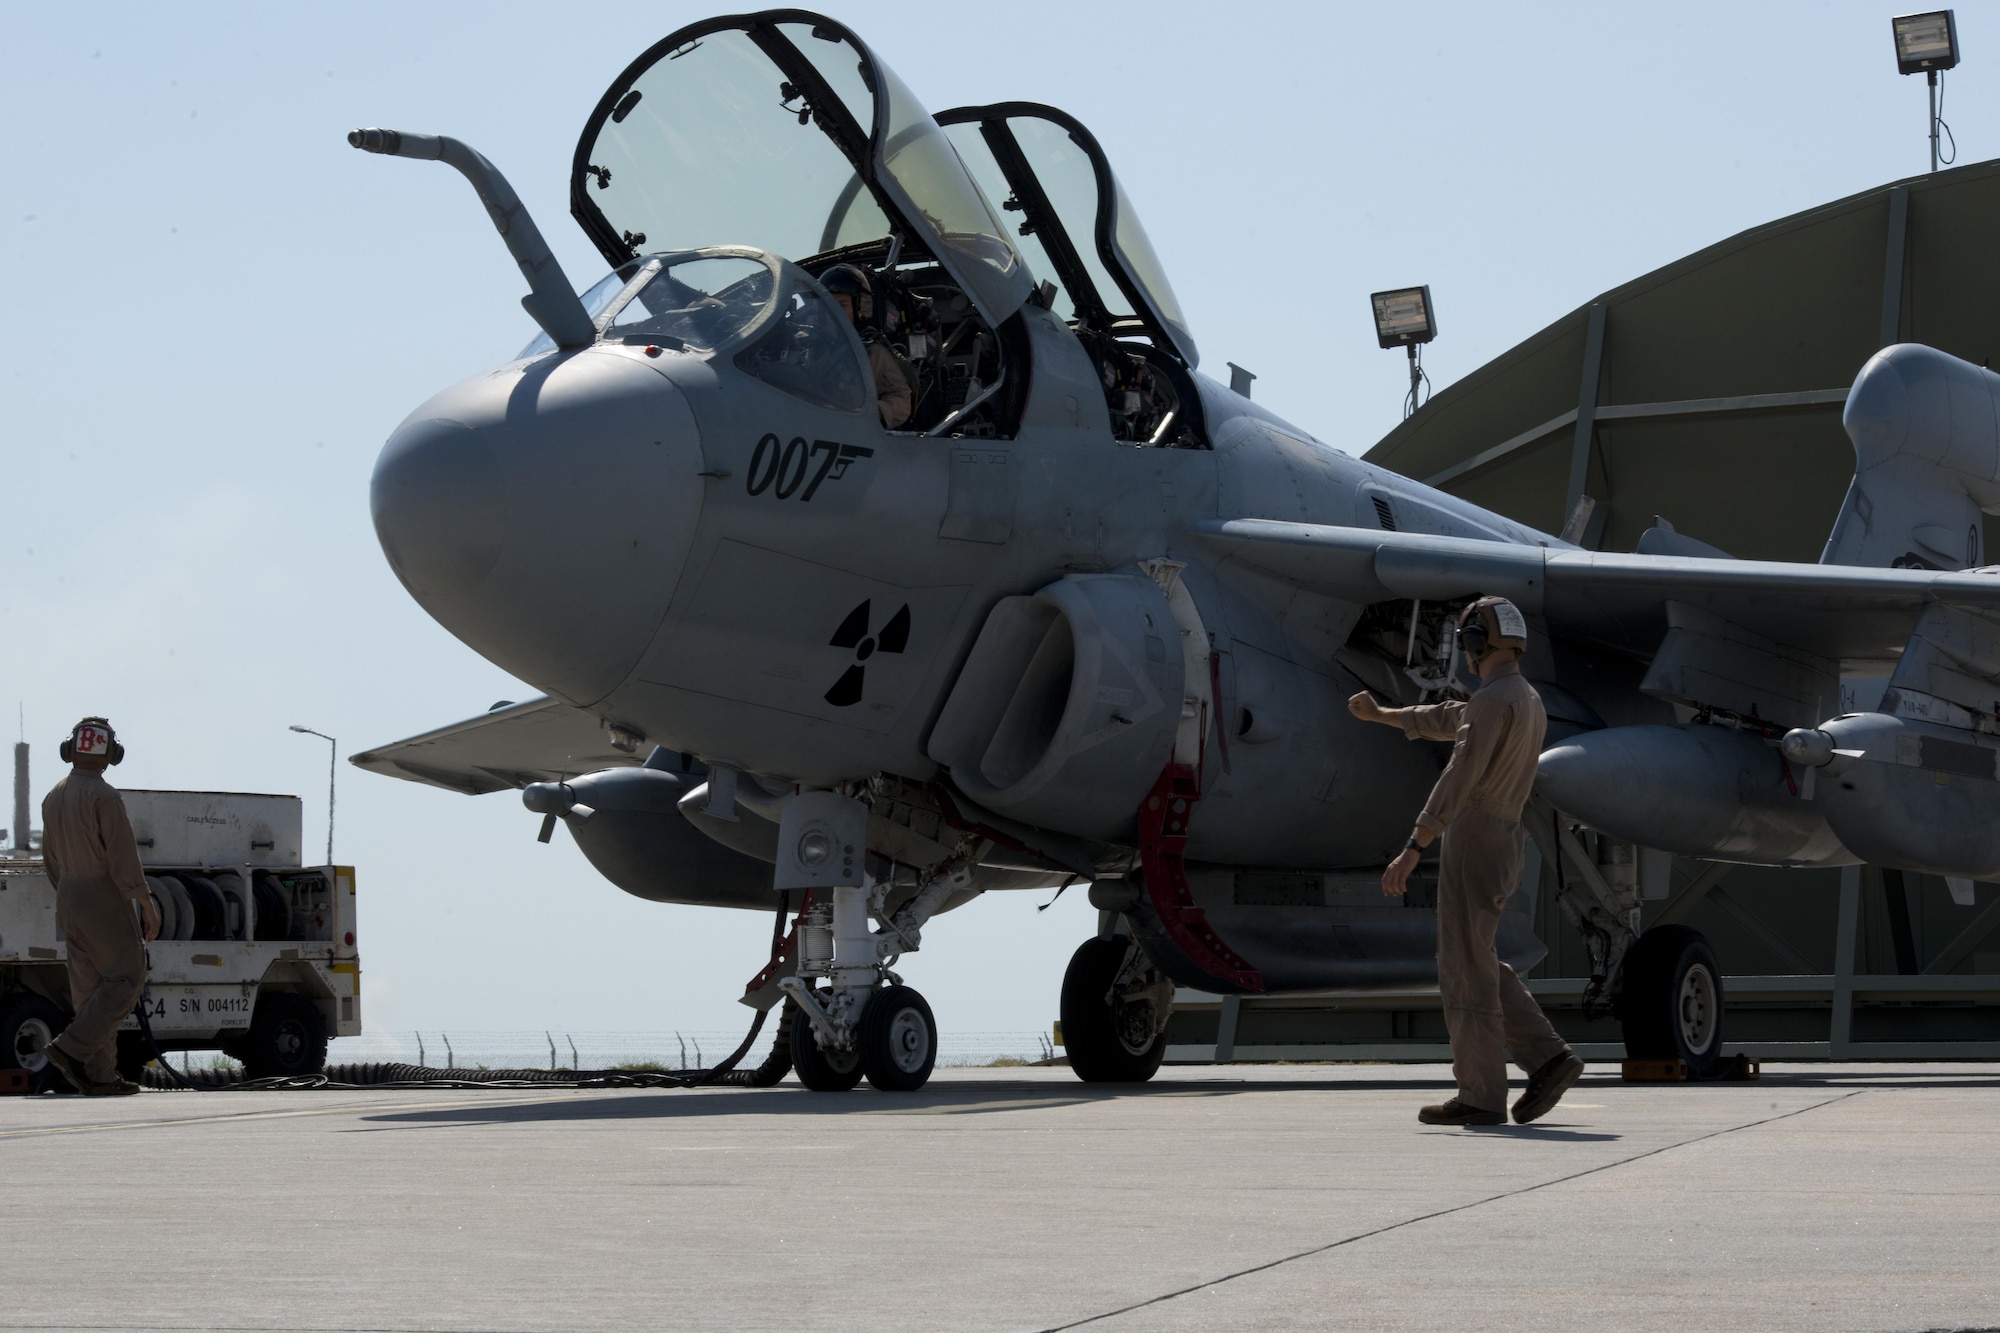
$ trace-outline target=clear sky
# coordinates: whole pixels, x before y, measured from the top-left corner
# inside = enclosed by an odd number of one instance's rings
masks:
[[[519,276],[465,182],[442,167],[354,153],[343,134],[358,124],[452,133],[507,171],[579,287],[604,267],[566,214],[567,164],[590,106],[640,49],[710,10],[689,6],[352,3],[335,5],[15,6],[0,51],[5,319],[0,321],[0,700],[23,705],[39,790],[56,777],[55,742],[80,713],[108,712],[131,748],[121,785],[294,792],[306,798],[308,846],[324,843],[326,745],[285,730],[296,722],[339,736],[342,756],[531,694],[445,634],[407,598],[382,559],[368,519],[367,480],[381,441],[429,393],[507,359],[530,337]],[[1885,4],[1173,4],[1020,0],[998,8],[852,2],[835,8],[933,109],[1009,98],[1055,102],[1094,128],[1148,225],[1214,373],[1233,360],[1257,372],[1256,397],[1322,438],[1361,453],[1398,420],[1404,361],[1373,345],[1369,291],[1430,282],[1443,330],[1427,361],[1440,388],[1601,291],[1737,231],[1926,168],[1923,79],[1896,76]],[[742,1020],[731,1000],[762,959],[763,917],[642,903],[600,881],[563,834],[545,848],[513,795],[473,799],[363,774],[342,764],[337,857],[360,867],[365,1019],[372,1028],[723,1028]],[[1054,1016],[1061,969],[1094,918],[1077,892],[1042,914],[1035,894],[988,898],[937,922],[904,968],[950,1030],[1041,1029]],[[2000,27],[1982,7],[1959,7],[1965,65],[1946,84],[1962,164],[2000,150]]]

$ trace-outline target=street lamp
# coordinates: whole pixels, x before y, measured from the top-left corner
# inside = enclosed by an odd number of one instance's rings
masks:
[[[1892,19],[1899,74],[1906,75],[1922,72],[1926,75],[1929,95],[1929,122],[1928,131],[1932,172],[1938,170],[1940,128],[1949,136],[1949,127],[1942,122],[1940,73],[1956,66],[1960,59],[1953,10],[1943,10],[1900,16]]]
[[[326,864],[333,865],[333,849],[335,794],[335,777],[337,769],[337,741],[333,737],[304,726],[292,725],[289,729],[294,732],[318,737],[329,741],[330,747],[329,770],[329,801]]]
[[[1379,346],[1386,349],[1401,346],[1407,349],[1410,371],[1410,390],[1405,402],[1404,419],[1413,415],[1419,405],[1419,388],[1429,382],[1421,367],[1420,347],[1435,338],[1437,332],[1429,288],[1425,286],[1372,293],[1370,297]]]

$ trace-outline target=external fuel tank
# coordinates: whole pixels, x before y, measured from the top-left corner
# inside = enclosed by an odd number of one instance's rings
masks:
[[[1614,837],[1687,857],[1807,867],[1855,864],[1814,803],[1803,798],[1799,784],[1801,771],[1782,756],[1775,741],[1752,731],[1698,724],[1685,726],[1647,725],[1609,728],[1576,735],[1545,750],[1538,764],[1537,792],[1566,813]]]

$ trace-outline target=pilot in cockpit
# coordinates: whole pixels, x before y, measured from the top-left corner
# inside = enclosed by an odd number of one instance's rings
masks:
[[[911,379],[900,358],[891,350],[874,321],[875,305],[872,286],[866,274],[854,265],[840,264],[819,275],[820,282],[856,326],[867,348],[870,369],[875,383],[878,409],[885,429],[896,430],[911,418],[914,397]]]

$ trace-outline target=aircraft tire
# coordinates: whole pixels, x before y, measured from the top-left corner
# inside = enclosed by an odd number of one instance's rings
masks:
[[[1702,933],[1684,925],[1667,925],[1648,930],[1626,954],[1618,1011],[1629,1058],[1681,1059],[1695,1078],[1707,1077],[1721,1063],[1723,1039],[1723,981],[1717,958]]]
[[[1064,1047],[1073,1072],[1084,1082],[1137,1083],[1151,1079],[1162,1063],[1166,1042],[1164,1031],[1154,1035],[1150,1045],[1136,1051],[1120,1034],[1119,1015],[1106,998],[1126,960],[1127,950],[1137,946],[1124,937],[1087,939],[1073,955],[1064,977],[1060,1006]]]
[[[804,1087],[816,1092],[843,1092],[853,1089],[862,1079],[862,1063],[858,1054],[850,1053],[829,1054],[821,1049],[815,1037],[812,1023],[801,1013],[794,1016],[790,1029],[790,1042],[793,1070]]]
[[[937,1052],[937,1026],[929,1006],[919,992],[905,985],[892,985],[873,992],[863,1009],[856,1036],[861,1070],[876,1089],[893,1092],[915,1091],[925,1085],[934,1068]]]

